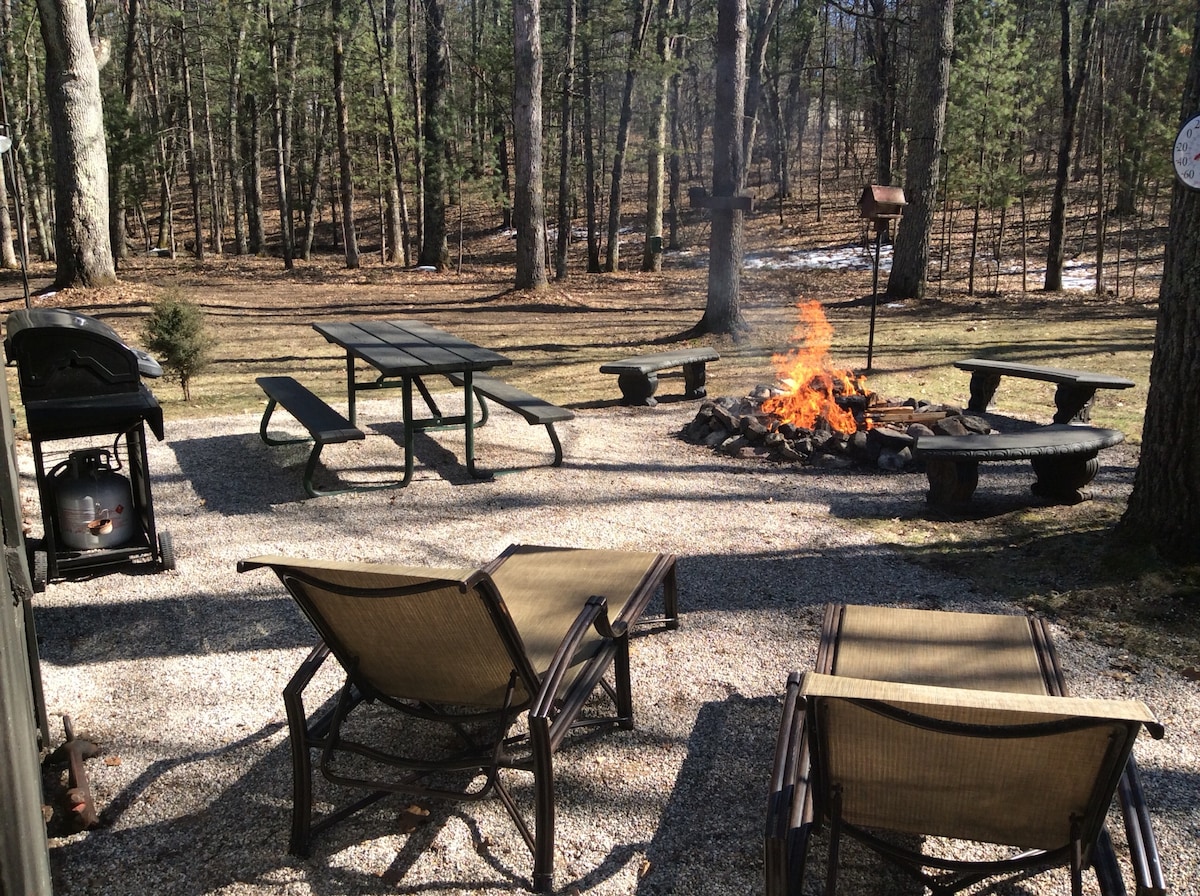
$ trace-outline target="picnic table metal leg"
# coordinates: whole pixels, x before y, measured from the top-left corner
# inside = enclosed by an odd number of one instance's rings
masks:
[[[404,460],[405,464],[404,473],[400,486],[408,485],[412,477],[414,466],[414,441],[415,429],[413,415],[412,384],[412,376],[402,376],[402,416],[404,427]]]
[[[348,419],[352,426],[356,426],[356,395],[355,364],[353,356],[347,351],[346,366],[348,406]]]
[[[475,465],[474,448],[474,405],[473,373],[468,370],[463,374],[464,404],[465,456],[467,469],[473,478],[488,479],[494,478],[490,472],[477,470]]]

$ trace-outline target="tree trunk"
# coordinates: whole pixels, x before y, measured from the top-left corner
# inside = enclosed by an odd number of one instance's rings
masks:
[[[1180,563],[1200,563],[1200,453],[1195,449],[1200,433],[1200,391],[1194,387],[1200,375],[1200,354],[1195,350],[1200,341],[1200,192],[1175,183],[1159,298],[1159,312],[1139,461],[1128,505],[1118,530],[1124,536],[1151,544],[1163,558]],[[1192,53],[1180,114],[1181,121],[1192,117],[1200,106],[1200,53]],[[1192,47],[1200,46],[1200,8],[1193,24]]]
[[[360,261],[353,208],[354,190],[349,127],[349,114],[345,88],[344,22],[342,12],[342,0],[333,0],[332,6],[333,22],[333,81],[339,165],[339,193],[341,202],[345,264],[348,269],[360,268]]]
[[[387,254],[384,260],[392,262],[401,260],[406,267],[411,263],[411,246],[408,230],[408,214],[403,181],[403,162],[396,119],[394,91],[388,72],[394,60],[394,37],[396,21],[396,6],[394,0],[386,0],[383,22],[379,22],[372,0],[367,1],[371,13],[388,133],[388,145],[392,176],[387,185]]]
[[[743,132],[743,158],[748,162],[751,157],[757,130],[757,116],[763,93],[763,79],[770,36],[782,5],[782,0],[760,0],[748,66]]]
[[[885,185],[891,184],[892,173],[893,131],[898,80],[896,55],[893,46],[894,37],[893,30],[898,26],[894,17],[889,25],[888,17],[890,4],[885,0],[870,0],[871,18],[867,24],[868,38],[866,48],[870,61],[871,96],[869,100],[870,118],[876,155],[875,183]]]
[[[620,258],[620,219],[622,208],[622,197],[624,164],[633,112],[632,107],[637,65],[648,24],[650,0],[637,0],[633,28],[631,32],[620,115],[614,151],[609,201],[607,237],[604,270],[611,273],[618,270]]]
[[[244,0],[239,13],[236,7],[230,6],[231,28],[236,34],[231,53],[229,80],[227,139],[227,146],[234,230],[235,254],[244,255],[250,251],[244,216],[245,204],[245,179],[241,149],[242,139],[240,113],[242,94],[242,67],[247,34],[250,6],[253,0]]]
[[[905,197],[908,204],[898,227],[893,253],[893,263],[886,290],[887,296],[923,298],[930,255],[930,242],[936,208],[954,36],[953,17],[953,0],[922,0],[917,25],[920,48],[912,107],[913,111],[911,134],[906,164]]]
[[[184,117],[184,129],[187,151],[187,170],[192,206],[194,255],[198,261],[203,261],[205,257],[201,195],[197,154],[197,145],[191,75],[187,37],[186,16],[181,15],[178,28],[179,40],[179,71],[183,93]],[[180,13],[186,13],[186,1],[181,6]]]
[[[714,96],[715,106],[713,124],[713,198],[732,200],[743,181],[744,164],[742,136],[746,74],[747,19],[746,0],[718,0]],[[745,328],[740,309],[740,284],[743,255],[743,213],[735,209],[717,206],[712,209],[712,220],[706,309],[698,328],[711,333],[736,334]]]
[[[210,202],[210,242],[213,252],[217,255],[223,254],[225,213],[224,194],[219,177],[215,139],[215,132],[212,124],[211,103],[209,92],[209,82],[203,44],[200,43],[197,57],[200,79],[200,94],[204,127],[204,145],[206,168],[206,184]],[[192,11],[198,33],[202,32],[202,21],[199,7],[193,0]]]
[[[560,115],[559,176],[556,220],[557,230],[555,252],[555,279],[561,281],[567,278],[568,253],[571,233],[571,195],[570,172],[571,148],[573,136],[572,126],[576,30],[576,0],[566,0],[566,15],[564,25],[564,67],[562,79]]]
[[[542,61],[540,27],[540,0],[513,0],[514,26],[514,149],[515,163],[514,222],[516,229],[516,289],[543,288],[547,282],[544,245],[545,217],[542,183]]]
[[[665,147],[670,79],[669,63],[673,54],[670,32],[674,17],[674,0],[658,0],[658,14],[656,38],[656,60],[661,70],[654,83],[656,89],[650,116],[650,127],[648,135],[648,163],[646,227],[641,271],[646,272],[662,271],[664,182],[666,151]]]
[[[426,29],[426,47],[424,89],[424,222],[425,232],[418,263],[443,271],[449,266],[449,251],[447,237],[446,206],[447,185],[446,166],[448,139],[452,129],[446,95],[449,84],[449,60],[443,0],[423,0]]]
[[[313,153],[311,174],[309,180],[307,204],[304,211],[304,236],[300,253],[302,258],[306,260],[310,259],[315,235],[315,223],[322,194],[321,183],[325,172],[326,142],[328,136],[329,114],[327,105],[321,105],[315,111]]]
[[[294,265],[294,245],[290,199],[290,189],[286,159],[285,118],[291,111],[284,109],[284,94],[278,57],[277,34],[273,14],[273,0],[267,0],[265,5],[269,55],[272,83],[276,181],[281,227],[281,250],[285,269],[291,270]],[[340,0],[334,0],[335,7]]]
[[[585,211],[587,235],[587,273],[597,273],[601,272],[597,212],[598,187],[595,148],[596,132],[594,126],[593,107],[592,45],[588,24],[590,19],[590,2],[583,0],[581,7],[581,24],[584,35],[582,45],[582,72],[583,138],[585,181]]]
[[[86,4],[72,0],[37,0],[46,55],[46,93],[55,164],[55,221],[56,287],[60,289],[78,285],[97,287],[117,282],[109,239],[109,191],[105,135],[97,59],[89,32]]]
[[[245,119],[248,123],[245,136],[245,149],[243,156],[248,162],[246,169],[246,210],[249,233],[249,246],[251,253],[257,256],[265,253],[265,223],[263,217],[262,165],[260,151],[262,140],[259,125],[259,106],[256,94],[248,94],[245,99]]]
[[[1062,272],[1065,261],[1066,219],[1066,194],[1071,168],[1071,152],[1074,145],[1080,100],[1087,80],[1098,0],[1087,0],[1079,43],[1073,67],[1071,52],[1071,0],[1059,0],[1061,23],[1060,62],[1063,106],[1059,137],[1056,175],[1048,228],[1048,245],[1044,291],[1062,291]]]
[[[134,118],[136,90],[136,57],[137,35],[141,12],[141,0],[128,0],[125,42],[121,83],[124,108],[119,124],[112,129],[113,143],[110,164],[110,242],[115,264],[128,257],[125,220],[125,168],[127,161],[124,148],[128,143]]]
[[[420,7],[420,0],[407,0],[406,43],[406,67],[412,101],[412,117],[414,157],[414,207],[416,215],[415,238],[418,256],[422,254],[425,241],[424,157],[423,142],[425,129],[421,79],[419,75],[419,65],[416,36],[416,28]]]

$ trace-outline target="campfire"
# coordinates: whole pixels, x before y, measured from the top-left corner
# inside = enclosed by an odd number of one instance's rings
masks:
[[[833,330],[817,301],[798,303],[801,318],[792,336],[798,346],[787,354],[774,356],[773,360],[785,391],[767,398],[762,402],[762,411],[798,428],[815,429],[825,426],[836,432],[848,435],[856,432],[859,426],[851,407],[857,397],[869,398],[865,388],[865,377],[834,367],[829,356]]]
[[[892,472],[915,468],[911,446],[919,434],[963,435],[969,432],[991,432],[986,420],[963,414],[961,408],[914,399],[891,401],[868,389],[865,377],[835,365],[830,356],[833,331],[818,301],[798,303],[799,320],[792,337],[793,349],[773,357],[778,379],[777,385],[759,385],[743,398],[722,398],[705,401],[694,420],[684,427],[683,437],[694,444],[703,444],[733,456],[830,465],[870,464]]]

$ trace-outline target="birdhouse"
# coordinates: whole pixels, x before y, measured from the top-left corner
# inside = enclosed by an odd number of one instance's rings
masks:
[[[903,191],[900,187],[877,185],[872,184],[865,188],[859,202],[860,213],[862,218],[879,221],[901,218],[906,202]]]

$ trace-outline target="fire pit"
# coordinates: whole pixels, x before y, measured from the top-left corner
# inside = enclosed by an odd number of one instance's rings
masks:
[[[911,448],[918,435],[961,435],[992,432],[984,418],[963,413],[960,407],[911,399],[896,401],[886,399],[867,389],[865,377],[835,366],[828,355],[833,331],[817,301],[799,303],[800,322],[793,336],[796,348],[773,359],[779,375],[780,385],[759,385],[744,398],[721,398],[703,402],[695,418],[684,427],[682,435],[687,441],[708,446],[732,456],[824,465],[871,465],[894,473],[918,468]]]

